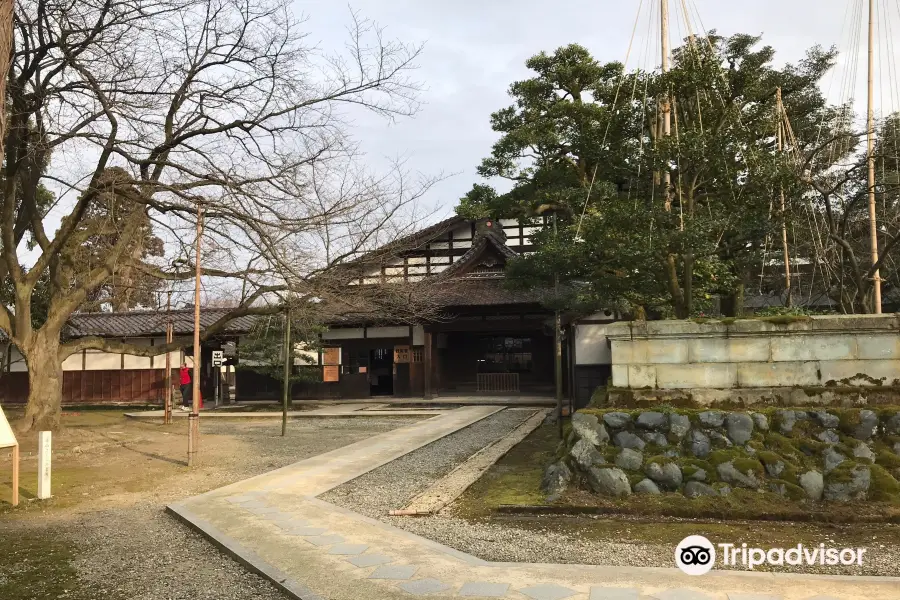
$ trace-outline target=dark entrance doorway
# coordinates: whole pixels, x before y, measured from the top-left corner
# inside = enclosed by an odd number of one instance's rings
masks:
[[[370,392],[372,396],[389,396],[394,394],[394,375],[393,371],[394,363],[394,356],[393,347],[374,349],[370,351]]]

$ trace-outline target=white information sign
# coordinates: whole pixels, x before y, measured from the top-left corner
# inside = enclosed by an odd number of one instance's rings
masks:
[[[50,431],[40,431],[39,436],[38,461],[38,491],[37,495],[38,499],[49,499],[51,496],[51,439],[52,435]]]
[[[224,352],[221,350],[213,350],[212,353],[212,367],[219,367],[223,365],[224,359]]]
[[[11,486],[12,490],[11,497],[11,503],[13,507],[18,505],[19,460],[19,446],[14,434],[1,407],[0,410],[0,448],[12,447],[12,477]]]
[[[17,441],[11,427],[8,422],[8,421],[3,412],[2,408],[0,408],[0,448],[12,447],[18,445]]]

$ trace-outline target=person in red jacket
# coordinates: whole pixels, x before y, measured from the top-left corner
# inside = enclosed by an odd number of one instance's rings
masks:
[[[180,371],[180,387],[182,398],[182,403],[181,410],[187,411],[192,409],[192,383],[190,371],[185,362],[183,362]]]

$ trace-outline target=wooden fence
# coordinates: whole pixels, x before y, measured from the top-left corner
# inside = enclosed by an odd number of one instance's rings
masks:
[[[519,392],[519,373],[477,373],[477,392]]]
[[[144,404],[162,403],[165,391],[165,369],[127,369],[123,370],[67,371],[63,372],[63,404],[96,404],[111,403]],[[26,403],[29,388],[27,372],[11,372],[0,375],[0,403],[9,404]],[[177,384],[177,371],[173,375],[173,379]]]

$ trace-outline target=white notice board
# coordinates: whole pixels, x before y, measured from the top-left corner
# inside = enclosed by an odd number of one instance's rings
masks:
[[[7,419],[4,414],[2,408],[0,408],[0,448],[12,447],[18,445],[15,437]]]

